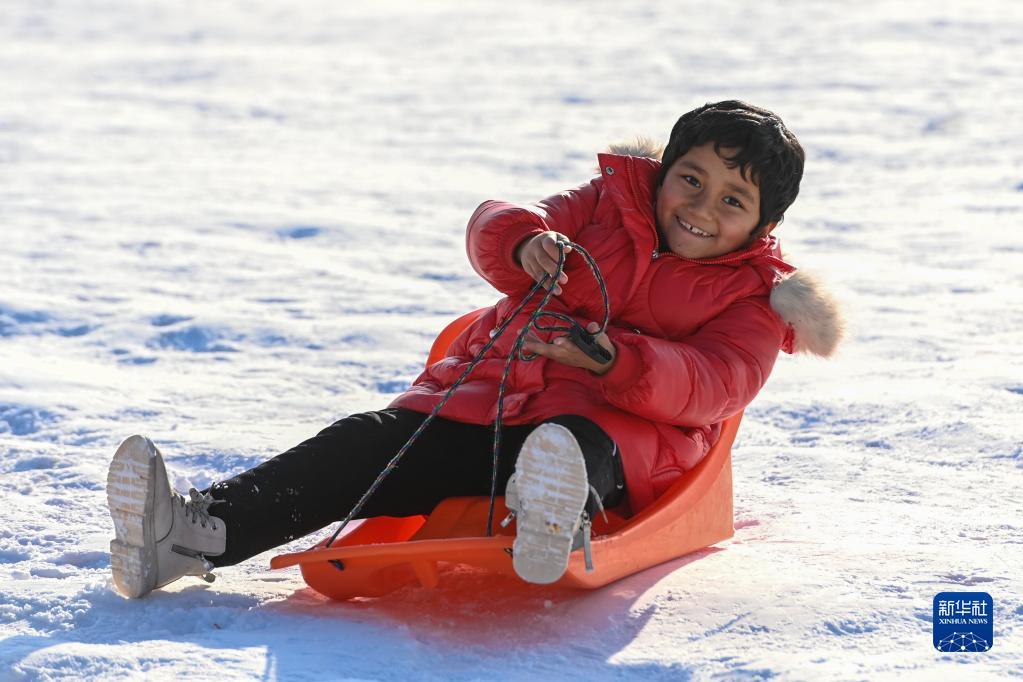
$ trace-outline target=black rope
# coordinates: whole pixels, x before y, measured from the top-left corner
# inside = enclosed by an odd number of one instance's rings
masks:
[[[559,313],[543,311],[552,296],[557,282],[564,269],[566,242],[558,241],[559,257],[555,275],[547,274],[533,285],[522,301],[494,331],[489,342],[481,349],[437,405],[389,462],[352,509],[324,546],[330,547],[350,521],[358,514],[371,496],[394,469],[400,460],[431,421],[435,418],[451,396],[497,341],[538,290],[550,280],[551,284],[529,319],[519,332],[507,360],[499,387],[497,416],[495,422],[495,429],[491,491],[486,533],[488,537],[492,535],[493,516],[496,497],[496,485],[505,387],[513,360],[531,361],[536,358],[536,354],[523,354],[521,349],[529,330],[533,328],[542,331],[568,331],[580,325],[569,316]],[[568,241],[567,245],[581,254],[589,265],[599,286],[604,306],[604,316],[599,329],[593,336],[605,332],[610,318],[609,300],[604,282],[593,258],[582,247]],[[540,326],[536,321],[543,316],[550,316],[568,323],[571,326]]]

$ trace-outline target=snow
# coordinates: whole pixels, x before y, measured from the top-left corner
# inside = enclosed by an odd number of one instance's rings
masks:
[[[1023,18],[1013,0],[979,3],[883,2],[588,3],[339,3],[10,0],[0,15],[0,636],[0,679],[213,677],[228,679],[998,679],[1023,675],[1023,360],[1019,354],[1023,319],[1023,123]],[[533,200],[586,181],[604,144],[640,133],[664,140],[678,115],[699,103],[741,97],[779,112],[808,150],[802,194],[778,232],[796,262],[825,276],[844,302],[851,321],[848,342],[833,362],[784,356],[744,420],[734,452],[735,538],[589,594],[530,588],[469,574],[434,591],[406,590],[381,599],[335,605],[306,590],[296,570],[270,572],[267,554],[221,572],[218,582],[182,581],[141,601],[126,601],[111,589],[104,483],[108,460],[123,437],[143,432],[159,443],[178,486],[203,485],[253,466],[351,412],[382,407],[418,373],[433,335],[452,317],[496,298],[464,259],[463,225],[483,199]],[[931,644],[931,601],[939,591],[989,591],[995,603],[995,646],[986,653],[941,654]]]

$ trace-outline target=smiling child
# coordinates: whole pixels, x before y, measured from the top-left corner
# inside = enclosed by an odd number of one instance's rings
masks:
[[[609,325],[595,340],[610,353],[610,362],[598,363],[563,336],[548,332],[532,335],[523,348],[541,357],[513,364],[506,391],[498,486],[517,517],[513,562],[520,577],[533,583],[553,583],[564,573],[570,554],[594,513],[606,506],[633,513],[647,506],[698,462],[718,438],[722,421],[746,407],[766,382],[780,350],[832,354],[842,333],[837,306],[816,282],[785,261],[774,233],[799,191],[805,155],[797,139],[773,113],[737,100],[704,105],[680,117],[658,162],[649,150],[631,149],[598,155],[601,173],[581,186],[527,206],[487,200],[472,214],[467,231],[467,252],[474,269],[504,295],[454,341],[442,360],[430,366],[385,410],[349,415],[278,457],[187,497],[171,490],[161,455],[149,439],[133,435],[117,450],[108,475],[108,500],[117,536],[111,544],[114,583],[122,593],[136,598],[186,575],[208,575],[214,567],[231,565],[344,518],[397,451],[406,442],[538,279],[556,273],[560,244],[576,243],[593,256],[607,287],[611,313]],[[447,496],[490,495],[492,441],[499,385],[515,334],[502,335],[363,508],[362,517],[427,514]],[[595,332],[604,312],[600,290],[586,262],[565,246],[568,256],[547,310],[564,313]],[[520,330],[533,310],[527,306],[510,325]]]

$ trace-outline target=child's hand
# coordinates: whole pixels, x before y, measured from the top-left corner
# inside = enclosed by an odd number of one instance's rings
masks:
[[[552,343],[548,344],[531,334],[525,340],[522,347],[525,352],[540,355],[567,365],[584,368],[598,375],[603,375],[611,369],[615,361],[616,350],[614,345],[605,333],[595,335],[596,342],[609,351],[611,358],[609,362],[602,364],[591,358],[571,341],[568,336],[562,336],[554,339]],[[592,322],[586,326],[587,331],[594,335],[599,329],[599,324]]]
[[[559,255],[558,242],[563,242],[565,246],[564,250],[567,255],[571,250],[570,241],[566,236],[556,232],[548,231],[533,237],[525,241],[517,248],[515,256],[525,272],[536,281],[540,281],[546,274],[553,277],[557,270]],[[567,284],[568,276],[562,273],[559,279],[554,285],[554,294],[558,295],[562,293],[561,285]]]

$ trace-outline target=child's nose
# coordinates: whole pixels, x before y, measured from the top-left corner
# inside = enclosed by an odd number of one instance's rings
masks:
[[[708,220],[712,217],[710,208],[709,200],[706,193],[701,192],[692,198],[690,204],[690,212],[695,219]]]

